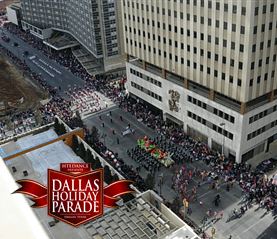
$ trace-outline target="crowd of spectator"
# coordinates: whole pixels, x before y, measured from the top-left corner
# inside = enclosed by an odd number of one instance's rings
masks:
[[[69,49],[59,53],[50,50],[39,40],[27,32],[23,32],[12,24],[5,24],[5,28],[45,54],[51,59],[65,67],[75,75],[86,81],[84,86],[104,94],[112,99],[117,105],[136,117],[138,121],[142,122],[162,136],[165,140],[169,140],[177,145],[181,146],[187,154],[187,161],[201,160],[211,167],[209,171],[192,170],[182,167],[173,174],[172,179],[173,186],[187,201],[189,195],[184,193],[192,177],[199,176],[199,181],[210,181],[211,176],[216,174],[219,179],[214,188],[220,187],[220,180],[224,182],[227,190],[232,186],[234,182],[237,182],[241,188],[243,193],[247,193],[250,203],[255,199],[260,205],[265,207],[269,210],[272,209],[276,210],[277,205],[276,194],[276,186],[273,182],[273,178],[269,179],[265,178],[264,175],[251,171],[251,167],[246,164],[240,164],[234,163],[232,159],[228,159],[219,153],[213,151],[206,145],[189,137],[187,134],[177,127],[171,126],[162,120],[162,116],[153,114],[149,108],[135,100],[127,97],[123,84],[126,79],[124,77],[121,82],[117,84],[109,77],[100,77],[95,80],[91,77],[74,57]],[[27,71],[36,80],[51,94],[51,98],[50,102],[40,108],[43,114],[53,118],[54,114],[58,114],[70,127],[74,127],[74,123],[70,109],[70,102],[60,97],[57,90],[49,85],[39,76],[30,70],[24,63],[3,47],[0,47],[1,51],[10,57],[23,71]],[[115,154],[120,166],[116,168],[127,178],[135,181],[137,187],[143,190],[145,187],[143,180],[135,169]],[[114,164],[114,158],[112,158],[105,152],[110,151],[103,143],[97,140],[90,143],[95,150],[106,159]],[[91,134],[88,129],[87,134]],[[214,185],[211,184],[211,190]],[[247,203],[245,210],[249,205]]]

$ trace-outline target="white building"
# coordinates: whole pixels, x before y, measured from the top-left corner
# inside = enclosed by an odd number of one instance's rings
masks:
[[[277,44],[277,5],[274,0],[256,1],[203,1],[190,0],[178,1],[152,1],[124,0],[122,4],[125,50],[126,54],[127,88],[130,94],[145,101],[161,110],[165,118],[183,126],[184,130],[192,136],[208,144],[212,149],[220,151],[224,145],[224,155],[235,158],[237,162],[245,161],[260,153],[265,152],[275,147],[275,139],[277,139],[276,103],[277,81],[275,80]]]

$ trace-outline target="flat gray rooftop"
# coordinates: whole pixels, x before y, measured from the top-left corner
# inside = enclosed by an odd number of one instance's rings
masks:
[[[60,171],[60,163],[83,163],[83,160],[75,154],[71,148],[66,145],[63,141],[59,141],[28,153],[26,155],[28,158],[30,164],[33,168],[38,173],[45,185],[47,184],[47,170],[48,168]],[[39,134],[29,136],[22,138],[17,141],[18,144],[22,149],[37,145],[47,140],[57,137],[57,135],[54,130],[51,129]]]

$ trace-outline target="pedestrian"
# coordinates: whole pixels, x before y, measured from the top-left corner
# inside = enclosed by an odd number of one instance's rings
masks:
[[[187,213],[189,215],[193,214],[192,213],[192,209],[189,207],[188,206]]]
[[[112,130],[112,133],[115,134],[115,132],[116,131]]]
[[[119,138],[117,138],[117,144],[119,144]],[[139,168],[138,166],[138,173],[140,169]]]
[[[202,181],[198,180],[198,187],[200,187],[201,182]]]
[[[212,184],[212,189],[215,189],[215,183]]]
[[[113,119],[112,118],[110,119],[111,123],[113,123]]]
[[[102,123],[102,127],[104,127],[104,123]]]
[[[130,129],[130,123],[128,123],[128,129]]]
[[[120,120],[123,121],[123,117],[121,116],[120,115]]]
[[[217,212],[214,212],[214,220],[217,220]]]
[[[224,213],[225,212],[221,211],[220,216],[221,220],[223,217]]]
[[[61,93],[61,87],[59,85],[59,89]]]
[[[203,205],[202,201],[199,202],[200,207],[204,206]]]

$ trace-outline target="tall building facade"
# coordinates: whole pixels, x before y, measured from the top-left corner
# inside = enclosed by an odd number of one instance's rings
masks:
[[[277,3],[273,0],[258,1],[254,0],[247,1],[227,0],[216,1],[200,0],[163,0],[159,1],[135,0],[123,0],[122,4],[124,35],[124,41],[126,56],[127,88],[130,94],[160,109],[165,119],[183,126],[184,130],[195,138],[207,144],[213,149],[235,158],[237,162],[245,161],[261,153],[267,152],[276,146],[277,132],[277,83],[276,78],[277,30]]]
[[[84,0],[80,1],[72,0],[20,0],[23,18],[22,25],[23,29],[30,29],[32,33],[42,38],[46,38],[51,37],[48,35],[43,36],[42,31],[45,29],[51,29],[68,33],[71,35],[87,50],[97,59],[103,59],[103,61],[107,61],[111,59],[118,58],[123,54],[123,43],[121,40],[123,33],[121,29],[121,20],[122,18],[117,15],[121,8],[117,4],[117,0]]]

